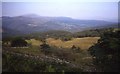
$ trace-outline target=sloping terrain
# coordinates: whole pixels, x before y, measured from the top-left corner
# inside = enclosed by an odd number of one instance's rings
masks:
[[[11,17],[5,16],[1,17],[2,19],[2,25],[3,33],[4,35],[4,31],[8,31],[5,29],[10,29],[12,31],[18,31],[24,34],[28,34],[36,32],[44,32],[52,30],[62,30],[66,31],[73,32],[81,31],[91,29],[102,28],[117,27],[117,25],[114,25],[117,23],[110,22],[99,20],[82,20],[74,19],[67,17],[51,17],[39,16],[35,15],[37,16],[33,15],[35,16],[26,15],[28,16],[24,15],[22,16]]]
[[[71,48],[74,44],[76,47],[80,47],[82,49],[87,49],[96,43],[97,43],[98,39],[100,39],[100,37],[86,37],[82,38],[73,38],[72,40],[68,41],[63,41],[59,39],[55,40],[57,39],[50,38],[46,39],[46,41],[49,45],[54,46],[56,46],[60,48],[62,47],[63,48]]]

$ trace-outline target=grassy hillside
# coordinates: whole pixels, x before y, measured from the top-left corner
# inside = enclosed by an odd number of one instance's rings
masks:
[[[82,49],[87,49],[96,43],[97,43],[98,39],[100,39],[100,37],[84,37],[82,38],[72,38],[71,40],[65,41],[60,40],[62,39],[47,38],[45,41],[48,45],[53,46],[55,46],[59,48],[71,48],[74,44],[76,47],[80,47]],[[43,42],[39,40],[33,39],[29,39],[31,40],[26,40],[28,43],[29,44],[33,46],[41,46],[39,45],[43,44]]]
[[[31,40],[26,40],[28,43],[34,46],[39,46],[43,43],[41,41],[34,39],[29,39]]]
[[[115,50],[119,48],[119,33],[118,29],[106,29],[102,30],[90,30],[82,32],[82,34],[79,31],[76,35],[72,33],[61,31],[54,32],[56,31],[50,32],[33,34],[25,36],[23,36],[19,37],[28,43],[26,47],[22,46],[23,47],[12,47],[11,45],[12,41],[17,39],[16,37],[12,37],[4,38],[3,39],[1,43],[3,44],[2,47],[2,58],[3,65],[2,63],[3,68],[1,69],[5,72],[12,71],[20,72],[18,71],[27,72],[51,72],[49,71],[56,72],[97,72],[106,71],[106,70],[102,70],[103,68],[104,67],[108,69],[108,64],[110,64],[111,67],[109,67],[111,70],[107,70],[109,71],[112,71],[112,69],[111,69],[114,64],[118,62],[115,62],[119,60],[115,59],[119,57],[120,56],[116,56],[118,51]],[[105,56],[102,54],[106,54],[104,53],[107,52],[108,52],[108,56]],[[89,51],[90,48],[93,48],[94,50],[90,52]],[[85,33],[90,34],[90,37],[89,35],[81,35],[84,34]],[[97,67],[99,66],[95,64],[95,59],[97,64],[98,63],[100,67]],[[113,58],[110,54],[111,52],[114,56]],[[97,33],[101,34],[97,36],[96,32]],[[103,61],[103,56],[106,58]],[[109,63],[110,61],[114,61],[110,63]],[[97,60],[101,60],[100,62]],[[104,52],[103,50],[105,50],[105,52]],[[98,59],[95,58],[97,57]],[[107,62],[105,61],[108,60]],[[112,48],[112,52],[111,50]]]
[[[63,41],[59,39],[55,40],[57,39],[51,38],[46,39],[46,41],[49,45],[54,46],[56,46],[60,48],[60,47],[65,48],[71,48],[74,44],[76,47],[80,47],[82,49],[87,49],[93,45],[93,44],[97,43],[97,42],[100,37],[86,37],[82,38],[74,38],[71,40],[67,41]]]

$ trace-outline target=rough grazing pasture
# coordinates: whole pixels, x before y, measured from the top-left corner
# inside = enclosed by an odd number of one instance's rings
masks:
[[[31,40],[26,40],[28,43],[34,46],[39,46],[43,43],[41,41],[34,39],[29,39]]]
[[[26,40],[30,46],[27,47],[29,48],[16,48],[4,47],[3,49],[7,51],[9,51],[9,53],[12,53],[16,55],[14,56],[18,55],[20,55],[18,56],[23,55],[23,57],[29,57],[29,59],[36,60],[38,60],[38,58],[42,58],[40,60],[42,60],[43,59],[44,62],[41,64],[40,65],[42,65],[48,61],[49,65],[48,63],[47,66],[52,65],[53,67],[54,65],[50,64],[48,56],[49,58],[50,56],[50,61],[54,61],[53,64],[57,63],[57,65],[55,65],[55,69],[56,68],[58,68],[63,69],[61,65],[60,67],[59,63],[58,61],[60,61],[61,63],[61,60],[66,61],[68,62],[66,63],[70,63],[69,65],[71,68],[71,66],[74,68],[72,69],[69,69],[71,70],[75,69],[76,70],[80,71],[81,70],[85,71],[90,72],[95,70],[95,67],[92,62],[93,61],[91,55],[87,52],[89,51],[85,50],[80,52],[75,52],[71,50],[68,49],[71,48],[74,44],[76,47],[80,47],[82,49],[87,49],[95,43],[97,43],[97,42],[100,37],[86,37],[82,38],[74,38],[68,41],[63,41],[59,39],[49,38],[47,38],[45,42],[51,46],[54,46],[49,49],[53,49],[47,54],[46,54],[42,51],[41,50],[40,45],[43,44],[42,41],[34,39]],[[23,66],[21,65],[26,71],[26,65],[28,65],[29,66],[29,62],[24,62],[23,63],[22,62]],[[34,66],[34,65],[39,69],[41,69],[39,65],[34,64],[31,64],[31,62],[30,62],[30,66]],[[67,71],[67,69],[70,70],[68,69],[70,68],[69,67],[63,66],[65,69],[63,70]],[[13,60],[12,64],[16,64],[16,59],[15,62]],[[8,64],[8,66],[4,68],[10,67],[9,65],[11,64]],[[55,63],[54,59],[57,60],[59,60],[57,61]],[[19,62],[18,65],[17,69],[19,69]],[[58,47],[62,47],[63,48],[58,48]],[[16,69],[16,66],[13,67]],[[38,62],[33,61],[36,63]],[[6,65],[6,63],[3,64]],[[22,69],[21,67],[20,70]],[[42,61],[38,61],[40,62]],[[9,68],[11,69],[13,68]],[[57,47],[54,47],[55,46]],[[10,50],[7,50],[8,49]],[[24,64],[25,63],[25,66]],[[30,67],[31,68],[33,67]]]
[[[74,44],[76,47],[80,47],[82,49],[87,49],[93,45],[93,44],[97,43],[98,39],[100,39],[100,37],[86,37],[82,38],[74,38],[71,40],[67,41],[63,41],[59,39],[55,40],[56,39],[50,38],[46,39],[46,41],[49,45],[54,46],[65,48],[71,48]]]
[[[71,48],[74,44],[76,47],[80,47],[82,49],[87,49],[93,45],[93,44],[97,43],[98,39],[100,39],[100,37],[85,37],[83,38],[74,38],[71,40],[67,41],[63,41],[59,39],[49,38],[46,39],[46,43],[50,45],[51,46],[55,46],[61,48],[61,47],[64,48]],[[39,46],[43,43],[41,41],[33,39],[29,39],[31,40],[26,40],[28,43],[34,46]]]

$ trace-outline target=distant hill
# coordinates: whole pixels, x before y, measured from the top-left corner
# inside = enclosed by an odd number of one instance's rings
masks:
[[[8,34],[12,33],[10,32],[11,30],[13,34],[13,32],[17,31],[19,35],[19,32],[24,34],[28,34],[38,32],[45,32],[53,30],[60,30],[72,32],[85,31],[83,30],[95,29],[106,28],[113,27],[117,27],[117,24],[112,22],[110,22],[99,20],[82,20],[74,19],[67,17],[52,17],[40,16],[32,14],[33,15],[27,14],[29,15],[25,15],[13,17],[5,16],[1,17],[2,19],[2,29],[4,30],[3,33],[3,34],[7,31],[9,31],[10,33]]]
[[[2,28],[2,34],[3,32],[2,37],[13,36],[20,36],[24,34],[25,33],[19,32],[21,31],[14,30],[7,28]]]

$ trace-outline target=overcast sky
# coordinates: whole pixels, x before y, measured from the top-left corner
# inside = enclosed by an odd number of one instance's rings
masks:
[[[57,2],[53,1],[55,2],[2,2],[2,16],[17,16],[27,14],[36,14],[42,16],[61,16],[74,18],[79,19],[83,19],[98,20],[115,21],[117,21],[118,17],[118,3],[116,2]]]

